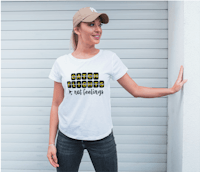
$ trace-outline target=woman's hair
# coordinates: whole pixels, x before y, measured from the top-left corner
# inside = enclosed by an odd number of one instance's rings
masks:
[[[78,36],[74,31],[73,29],[71,36],[71,44],[74,51],[76,50],[78,43]],[[79,28],[80,28],[81,22],[76,26]],[[102,23],[102,20],[100,16],[97,18],[99,18]]]
[[[74,31],[73,29],[71,36],[71,44],[74,51],[76,50],[78,43],[78,36]],[[76,26],[79,28],[80,28],[80,26],[81,22]]]

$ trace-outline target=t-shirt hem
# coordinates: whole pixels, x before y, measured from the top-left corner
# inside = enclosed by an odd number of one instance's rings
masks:
[[[71,135],[67,133],[67,134],[61,130],[60,129],[59,127],[59,129],[60,131],[68,137],[72,138],[73,139],[82,140],[91,141],[98,140],[102,139],[107,136],[111,133],[113,128],[112,128],[107,132],[102,135],[99,136],[94,138],[90,137],[86,138],[76,137],[76,138]]]

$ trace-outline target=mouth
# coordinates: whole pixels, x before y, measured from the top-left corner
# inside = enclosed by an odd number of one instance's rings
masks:
[[[100,39],[100,35],[93,35],[94,39]]]

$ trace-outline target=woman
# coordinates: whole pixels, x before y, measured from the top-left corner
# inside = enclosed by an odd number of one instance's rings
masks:
[[[118,170],[116,145],[113,133],[113,128],[111,116],[110,95],[110,78],[118,82],[131,94],[135,97],[159,97],[175,93],[180,90],[183,85],[187,80],[182,81],[183,66],[182,66],[177,80],[172,88],[153,88],[138,86],[126,72],[128,69],[114,52],[107,50],[96,49],[94,45],[99,43],[102,33],[101,23],[107,24],[110,21],[106,13],[98,13],[93,7],[85,7],[76,12],[73,18],[73,28],[72,39],[74,52],[69,54],[64,55],[57,58],[53,66],[49,75],[50,79],[54,80],[54,91],[50,117],[49,144],[47,156],[52,166],[56,168],[58,172],[64,171],[74,172],[78,171],[83,154],[84,149],[87,149],[96,172],[108,171],[117,172]],[[58,127],[59,126],[58,136],[55,147],[55,139]]]

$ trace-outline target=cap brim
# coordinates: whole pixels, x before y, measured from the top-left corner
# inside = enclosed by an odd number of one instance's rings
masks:
[[[102,19],[102,23],[107,24],[109,22],[109,18],[106,13],[95,13],[87,17],[83,20],[81,21],[84,22],[91,22],[95,20],[96,18],[100,16]]]

